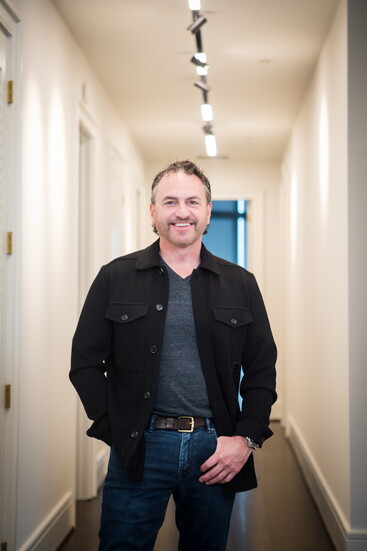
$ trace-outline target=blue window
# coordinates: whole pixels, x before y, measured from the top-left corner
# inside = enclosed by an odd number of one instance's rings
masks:
[[[210,226],[208,229],[208,234],[203,236],[203,243],[214,255],[218,256],[247,268],[247,201],[243,200],[236,200],[234,201],[213,201],[213,203]]]

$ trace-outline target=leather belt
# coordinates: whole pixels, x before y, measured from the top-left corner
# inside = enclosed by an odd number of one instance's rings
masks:
[[[156,416],[154,424],[154,428],[156,429],[175,430],[179,432],[187,432],[191,433],[196,428],[205,425],[205,419],[202,417],[180,416],[178,417],[162,417]]]

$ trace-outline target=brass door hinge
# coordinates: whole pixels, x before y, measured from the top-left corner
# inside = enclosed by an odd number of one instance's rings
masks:
[[[14,101],[14,81],[10,80],[7,83],[7,102],[8,104],[12,104]]]
[[[13,232],[7,232],[7,246],[6,244],[7,255],[9,255],[13,254]]]
[[[6,384],[5,387],[5,397],[4,401],[5,409],[10,409],[11,407],[11,386],[10,384]]]

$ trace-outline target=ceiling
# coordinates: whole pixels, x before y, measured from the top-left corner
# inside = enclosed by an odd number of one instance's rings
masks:
[[[217,141],[218,157],[234,160],[276,160],[281,158],[292,123],[297,113],[321,48],[340,0],[201,0],[201,14],[206,16],[208,22],[201,27],[203,49],[207,55],[209,67],[207,81],[210,87],[209,99],[214,111],[213,130]],[[181,158],[199,159],[205,157],[203,124],[200,113],[203,94],[193,83],[199,78],[190,59],[196,51],[195,37],[187,29],[193,19],[187,0],[52,0],[129,128],[134,140],[146,160],[173,160]]]

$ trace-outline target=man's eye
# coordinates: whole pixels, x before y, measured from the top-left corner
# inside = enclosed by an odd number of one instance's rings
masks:
[[[188,204],[194,205],[198,205],[198,202],[194,200],[192,200],[188,202],[190,203]]]

